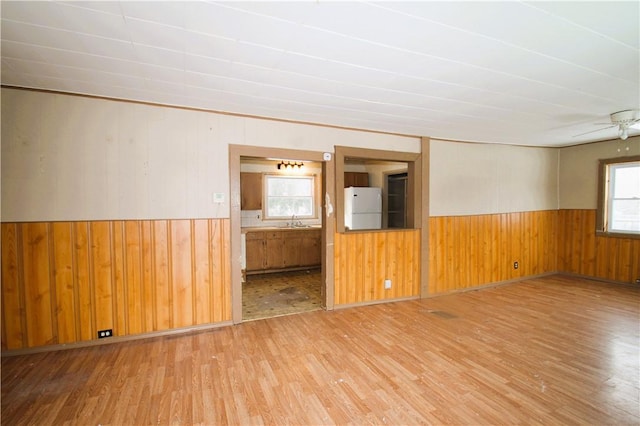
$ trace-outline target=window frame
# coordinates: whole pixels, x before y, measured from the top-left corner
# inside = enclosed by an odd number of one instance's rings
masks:
[[[295,219],[306,220],[318,219],[319,215],[319,205],[317,175],[315,174],[298,174],[294,175],[275,173],[264,173],[263,186],[263,220],[268,221],[280,221],[291,218],[291,216],[272,216],[268,215],[269,203],[268,205],[269,195],[268,187],[269,183],[269,179],[311,179],[311,185],[312,215],[298,216],[297,214]]]
[[[596,215],[596,235],[625,238],[640,239],[640,233],[632,233],[628,232],[612,231],[608,229],[608,212],[610,204],[610,197],[608,196],[609,188],[609,167],[613,165],[640,161],[640,156],[629,156],[627,157],[622,157],[599,160],[598,181],[598,201]]]

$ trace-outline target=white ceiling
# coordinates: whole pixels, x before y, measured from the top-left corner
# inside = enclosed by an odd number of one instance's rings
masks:
[[[145,2],[119,1],[97,2],[1,2],[2,84],[208,109],[212,110],[445,139],[540,146],[559,146],[617,138],[616,128],[575,136],[604,127],[593,123],[608,123],[610,112],[640,108],[640,1],[609,2],[514,2],[318,2]]]

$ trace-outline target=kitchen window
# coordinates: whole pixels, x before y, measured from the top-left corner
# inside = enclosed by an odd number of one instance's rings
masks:
[[[264,208],[265,219],[279,219],[295,217],[301,219],[316,218],[316,204],[314,196],[315,192],[315,176],[311,175],[305,176],[295,176],[265,175]]]
[[[630,235],[636,237],[640,236],[640,156],[602,160],[600,160],[600,184],[597,218],[598,232],[603,233]]]

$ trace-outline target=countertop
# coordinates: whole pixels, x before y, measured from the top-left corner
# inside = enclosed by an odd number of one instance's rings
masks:
[[[321,225],[311,225],[313,226],[293,227],[280,227],[276,226],[270,227],[247,227],[241,228],[241,233],[253,232],[270,231],[295,231],[316,230],[321,229]]]

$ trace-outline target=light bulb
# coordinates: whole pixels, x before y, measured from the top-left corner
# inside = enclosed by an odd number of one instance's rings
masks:
[[[627,127],[622,127],[621,130],[620,139],[622,140],[626,140],[628,137],[628,131]]]

